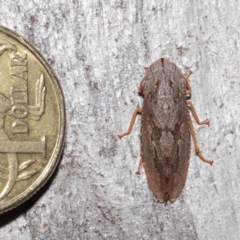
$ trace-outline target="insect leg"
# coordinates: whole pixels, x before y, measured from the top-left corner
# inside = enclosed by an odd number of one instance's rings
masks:
[[[197,139],[196,140],[196,135],[193,125],[191,118],[189,118],[189,122],[190,130],[193,140],[196,154],[201,160],[212,165],[213,163],[213,161],[211,160],[207,160],[202,154],[198,146]]]
[[[145,83],[146,79],[145,81],[145,78],[143,78],[138,89],[138,92],[141,94],[143,94],[143,87]]]
[[[194,107],[191,101],[187,101],[187,104],[192,113],[192,114],[198,125],[202,125],[205,124],[209,126],[210,122],[208,119],[205,120],[201,122],[199,119]]]
[[[192,74],[194,73],[190,70],[187,75],[185,78],[184,76],[184,78],[186,85],[187,89],[186,94],[191,96],[191,90],[192,92],[190,84],[188,80],[188,78],[189,78],[191,74]]]
[[[136,119],[137,114],[141,114],[142,110],[142,108],[136,108],[134,112],[132,118],[128,129],[127,132],[120,134],[118,136],[120,139],[126,135],[130,134],[131,132]]]
[[[141,156],[137,170],[135,173],[136,174],[140,175],[140,171],[143,163],[144,161],[144,159],[142,155]]]

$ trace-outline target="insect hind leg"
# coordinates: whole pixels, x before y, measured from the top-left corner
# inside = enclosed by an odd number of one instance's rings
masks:
[[[137,170],[137,171],[134,173],[139,175],[142,173],[140,173],[142,165],[143,165],[144,159],[142,155],[141,156]]]

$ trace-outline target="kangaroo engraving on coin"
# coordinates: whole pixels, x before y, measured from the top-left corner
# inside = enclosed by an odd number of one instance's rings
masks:
[[[15,33],[3,27],[0,27],[0,213],[8,210],[17,206],[29,198],[40,188],[41,188],[51,175],[56,167],[62,150],[65,131],[65,115],[63,95],[56,76],[41,55],[27,42]]]

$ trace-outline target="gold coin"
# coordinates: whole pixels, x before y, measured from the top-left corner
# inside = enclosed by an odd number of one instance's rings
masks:
[[[46,183],[56,167],[58,163],[63,146],[65,131],[65,110],[63,94],[56,76],[40,53],[24,39],[10,30],[0,26],[0,214],[17,206],[29,198]]]

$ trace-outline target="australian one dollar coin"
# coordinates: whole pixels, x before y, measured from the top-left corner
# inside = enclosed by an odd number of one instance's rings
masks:
[[[63,146],[65,131],[65,118],[64,99],[56,76],[40,53],[24,39],[12,31],[0,26],[0,213],[7,211],[19,205],[29,198],[45,184],[57,166]]]

